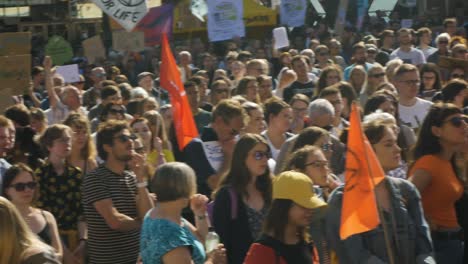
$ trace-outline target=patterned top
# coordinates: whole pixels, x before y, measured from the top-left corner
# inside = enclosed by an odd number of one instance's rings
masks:
[[[248,218],[249,226],[249,230],[251,231],[252,237],[254,240],[258,239],[261,233],[263,223],[265,218],[268,211],[268,206],[265,206],[259,211],[256,210],[247,205],[246,204],[246,209]]]
[[[77,224],[80,216],[83,216],[83,210],[81,202],[81,195],[82,173],[80,169],[71,165],[67,164],[64,173],[58,176],[49,160],[43,165],[36,170],[36,175],[39,188],[39,195],[36,206],[52,213],[57,221],[59,230],[77,230],[78,228]]]
[[[200,264],[204,263],[206,257],[203,246],[192,233],[187,226],[187,220],[182,219],[182,226],[180,226],[175,223],[165,219],[153,219],[149,217],[149,213],[145,216],[142,228],[140,244],[140,254],[144,263],[161,264],[163,263],[162,258],[168,252],[176,248],[185,246],[189,248],[192,255],[192,259],[195,264]]]

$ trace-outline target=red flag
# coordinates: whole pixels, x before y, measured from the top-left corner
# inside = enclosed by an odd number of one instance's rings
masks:
[[[346,158],[345,186],[344,188],[342,209],[341,214],[341,219],[340,236],[342,240],[352,235],[368,231],[377,227],[380,222],[375,198],[374,187],[384,179],[384,172],[368,140],[364,134],[362,129],[359,111],[357,105],[353,102],[350,118],[350,122]]]
[[[162,38],[162,49],[161,53],[162,63],[160,71],[160,86],[169,92],[172,107],[174,123],[179,149],[182,151],[185,146],[194,138],[198,136],[198,133],[182,82],[182,80],[173,55],[168,42],[166,34],[164,34]]]

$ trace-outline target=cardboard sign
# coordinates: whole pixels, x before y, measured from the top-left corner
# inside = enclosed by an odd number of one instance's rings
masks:
[[[112,33],[113,44],[113,48],[114,50],[123,52],[126,51],[138,52],[144,50],[144,46],[145,40],[144,32],[133,32],[117,31]]]
[[[146,0],[93,0],[94,3],[117,22],[126,30],[130,32],[147,13],[149,11]]]
[[[1,89],[0,90],[0,113],[4,113],[5,110],[10,106],[12,106],[15,102],[13,98],[14,95],[13,90],[15,89],[9,88],[3,88]]]
[[[0,33],[0,56],[13,55],[30,54],[31,50],[31,32],[17,32],[15,33]]]
[[[83,41],[82,44],[84,50],[84,54],[86,58],[87,58],[89,63],[94,64],[97,59],[101,58],[105,58],[105,48],[102,41],[100,36],[94,36]]]
[[[29,85],[31,76],[31,55],[24,55],[4,56],[0,57],[0,82],[2,86],[0,90],[4,88],[11,88],[13,95],[18,95],[22,94]]]
[[[62,76],[63,77],[65,82],[68,83],[72,83],[79,82],[80,80],[78,64],[72,64],[72,65],[68,65],[60,66],[56,68],[56,73]]]

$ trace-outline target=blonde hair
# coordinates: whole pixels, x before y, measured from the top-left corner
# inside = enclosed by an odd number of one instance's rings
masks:
[[[26,252],[28,249],[33,247],[45,251],[54,252],[52,248],[40,240],[30,229],[14,205],[4,197],[0,197],[0,234],[2,234],[0,241],[0,263],[18,264],[22,262],[26,256]]]

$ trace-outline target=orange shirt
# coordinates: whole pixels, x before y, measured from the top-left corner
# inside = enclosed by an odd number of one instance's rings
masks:
[[[416,161],[409,174],[411,176],[415,170],[420,169],[429,173],[431,177],[431,181],[430,183],[421,194],[424,212],[429,222],[438,226],[448,228],[455,228],[459,227],[457,220],[456,213],[454,205],[457,200],[460,199],[463,193],[463,185],[456,176],[450,161],[442,159],[434,155],[425,155]]]

